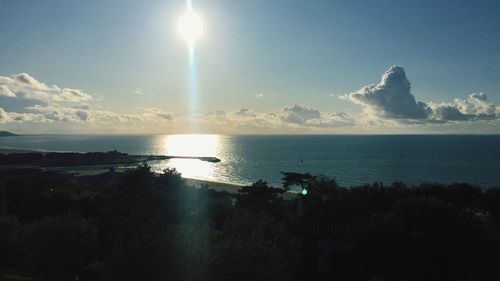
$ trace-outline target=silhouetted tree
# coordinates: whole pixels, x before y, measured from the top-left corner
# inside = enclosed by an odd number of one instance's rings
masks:
[[[260,180],[249,186],[245,186],[238,190],[239,193],[237,203],[236,201],[236,206],[259,209],[262,208],[267,208],[274,204],[282,202],[281,194],[285,192],[285,190],[280,188],[274,188],[268,185],[268,183]]]
[[[77,275],[80,280],[313,280],[497,280],[500,276],[500,206],[500,188],[485,190],[469,184],[439,184],[427,183],[412,188],[398,182],[388,186],[378,183],[348,188],[341,187],[331,178],[297,173],[283,173],[283,188],[274,188],[262,180],[241,188],[237,195],[212,190],[207,187],[197,188],[189,186],[175,169],[167,169],[161,174],[154,174],[146,164],[122,173],[112,172],[99,175],[78,177],[63,173],[24,170],[0,171],[0,269],[13,270],[36,280],[75,280]],[[285,191],[306,188],[307,194],[294,197]],[[95,161],[104,155],[91,153],[85,156],[90,161]],[[118,152],[105,154],[115,160],[122,157]],[[295,207],[303,204],[303,214],[298,216]],[[65,161],[76,161],[70,154]]]
[[[80,272],[92,259],[95,244],[97,237],[97,229],[91,225],[84,219],[70,215],[62,215],[64,216],[49,217],[29,224],[24,227],[21,240],[22,243],[21,250],[25,259],[27,269],[42,280],[67,280],[74,279]]]
[[[283,176],[282,181],[283,187],[286,191],[294,187],[307,188],[309,188],[312,184],[316,177],[308,173],[283,172],[282,173]]]
[[[286,228],[285,224],[278,222],[267,213],[243,208],[238,208],[227,220],[222,231],[217,235],[212,247],[212,259],[211,274],[212,280],[288,280],[295,271],[293,267],[298,260],[299,243]]]
[[[19,236],[21,232],[21,225],[18,221],[16,217],[12,216],[6,216],[0,215],[0,264],[3,267],[10,266],[14,266],[19,263],[18,253],[19,243]]]

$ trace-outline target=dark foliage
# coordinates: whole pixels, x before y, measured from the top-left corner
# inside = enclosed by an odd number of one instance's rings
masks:
[[[268,185],[268,183],[260,180],[251,185],[243,187],[238,191],[240,195],[236,205],[239,207],[243,207],[257,209],[268,208],[274,205],[279,204],[283,199],[279,196],[286,191],[280,188],[274,188]]]
[[[131,156],[127,154],[116,151],[111,151],[107,152],[90,152],[86,153],[66,152],[56,152],[44,153],[36,152],[14,153],[0,154],[0,161],[1,165],[16,165],[39,166],[75,166],[94,165],[126,163],[133,163],[137,162],[134,156]]]
[[[37,280],[298,280],[498,280],[500,276],[500,188],[484,190],[470,184],[425,184],[415,187],[407,187],[401,183],[385,186],[379,183],[346,189],[339,187],[333,179],[297,173],[283,173],[283,188],[273,188],[263,181],[241,188],[237,195],[214,191],[207,187],[195,188],[188,186],[175,169],[168,169],[158,176],[146,165],[141,166],[122,174],[113,171],[94,177],[81,177],[35,170],[13,170],[0,172],[0,279],[5,272],[14,270]],[[307,189],[307,195],[285,192]]]

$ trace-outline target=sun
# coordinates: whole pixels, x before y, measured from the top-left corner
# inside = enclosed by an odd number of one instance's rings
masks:
[[[185,13],[180,16],[177,27],[179,35],[186,41],[189,46],[193,46],[196,41],[202,36],[203,32],[203,24],[201,18],[195,13],[191,7],[188,7]]]

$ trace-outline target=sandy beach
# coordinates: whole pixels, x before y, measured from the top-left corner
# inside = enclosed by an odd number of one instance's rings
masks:
[[[222,191],[230,193],[237,193],[240,188],[244,186],[245,185],[241,185],[230,183],[224,183],[212,181],[196,179],[188,178],[183,178],[185,179],[187,184],[191,186],[193,186],[199,188],[203,186],[208,186],[208,187],[217,191]]]

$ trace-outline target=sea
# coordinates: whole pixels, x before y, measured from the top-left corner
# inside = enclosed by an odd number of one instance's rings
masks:
[[[500,186],[500,135],[230,135],[189,134],[185,135],[26,135],[0,138],[0,148],[7,148],[65,152],[103,152],[115,150],[130,154],[184,156],[208,156],[220,158],[221,162],[212,163],[194,159],[174,159],[163,161],[153,161],[149,163],[155,171],[160,172],[166,168],[176,168],[184,177],[212,181],[241,184],[249,184],[261,179],[275,186],[281,186],[282,172],[293,172],[308,173],[334,178],[340,186],[350,187],[377,182],[388,185],[394,182],[402,182],[409,186],[430,182],[439,183],[467,182],[486,188]]]

